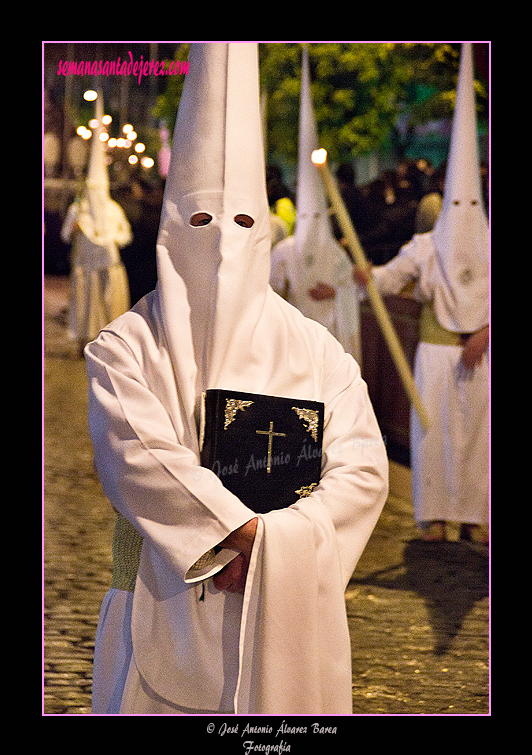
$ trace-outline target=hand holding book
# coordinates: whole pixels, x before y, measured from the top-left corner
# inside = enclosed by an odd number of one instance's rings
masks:
[[[230,534],[225,540],[220,543],[220,547],[225,547],[240,551],[240,553],[220,572],[213,578],[214,586],[219,590],[225,590],[229,592],[238,592],[243,594],[253,545],[257,526],[257,518],[254,518]]]
[[[319,402],[220,390],[208,390],[204,398],[201,440],[201,455],[202,465],[214,471],[226,487],[255,512],[262,513],[288,506],[300,499],[310,495],[320,481],[324,406]],[[253,518],[222,541],[218,547],[239,551],[238,555],[213,578],[216,589],[243,593],[258,521]]]

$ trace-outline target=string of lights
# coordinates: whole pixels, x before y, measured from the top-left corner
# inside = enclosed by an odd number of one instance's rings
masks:
[[[99,135],[100,140],[105,143],[107,150],[107,161],[109,166],[113,161],[113,155],[108,151],[121,150],[132,150],[127,159],[128,163],[133,166],[139,163],[144,169],[148,170],[154,166],[154,160],[149,156],[144,154],[147,146],[142,142],[137,140],[138,136],[132,124],[125,124],[122,128],[122,135],[115,137],[110,135],[108,127],[113,123],[113,117],[107,114],[102,117],[102,129]],[[77,133],[83,140],[87,141],[91,139],[99,124],[97,120],[93,118],[88,122],[87,126],[81,124],[77,129]],[[94,101],[97,97],[97,93],[93,90],[87,90],[83,96],[86,101]]]

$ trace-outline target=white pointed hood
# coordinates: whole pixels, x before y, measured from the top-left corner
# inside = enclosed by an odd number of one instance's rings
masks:
[[[311,159],[312,152],[319,147],[316,122],[311,92],[307,49],[303,48],[299,127],[297,194],[296,198],[297,216],[295,233],[277,245],[275,254],[283,256],[287,276],[290,283],[289,301],[306,316],[322,324],[339,339],[347,350],[352,351],[351,339],[341,339],[339,331],[339,298],[316,301],[309,296],[309,290],[321,283],[337,288],[340,284],[351,283],[351,266],[346,254],[332,234],[323,186],[318,172]]]
[[[437,283],[433,303],[436,316],[442,327],[453,332],[474,332],[487,323],[489,318],[489,230],[482,199],[478,150],[473,76],[472,43],[463,43],[456,101],[442,210],[433,230],[433,238],[437,260]]]
[[[327,216],[327,205],[321,180],[319,174],[311,160],[312,152],[319,147],[317,128],[310,87],[310,78],[308,58],[308,51],[304,47],[302,57],[301,91],[300,98],[298,172],[297,195],[297,205],[298,215],[295,235],[301,245],[313,247],[312,241],[316,231],[320,232],[321,237],[331,236]]]
[[[85,234],[96,244],[105,245],[110,239],[109,207],[111,203],[109,180],[104,143],[99,136],[104,132],[102,119],[104,115],[103,94],[99,90],[95,105],[95,118],[97,125],[93,131],[89,161],[85,185],[82,217],[80,219],[80,224]]]
[[[295,305],[307,316],[321,323],[337,338],[344,348],[359,361],[361,357],[359,333],[360,329],[358,303],[351,273],[352,267],[347,255],[332,233],[323,183],[316,168],[311,159],[312,152],[319,147],[317,128],[310,86],[310,78],[307,48],[303,48],[299,132],[298,180],[296,205],[298,214],[294,236],[285,243],[295,244],[296,253],[288,256],[287,263],[292,297]],[[334,299],[315,301],[308,294],[309,289],[313,288],[319,283],[325,283],[335,288],[336,294]]]
[[[118,248],[131,243],[131,228],[123,210],[118,203],[111,198],[105,146],[99,136],[104,131],[103,124],[104,109],[103,96],[100,90],[95,105],[95,117],[97,123],[92,136],[88,170],[76,220],[85,237],[95,246],[107,250],[107,255],[100,255],[99,264],[104,267],[120,263]]]
[[[191,434],[187,443],[193,443],[194,430],[193,415],[202,391],[209,387],[228,387],[235,390],[252,390],[257,387],[261,368],[268,374],[265,363],[268,340],[268,323],[264,321],[263,312],[268,291],[270,256],[269,221],[259,103],[258,54],[257,45],[252,43],[199,43],[190,45],[190,71],[185,82],[174,132],[171,160],[166,185],[157,247],[158,289],[162,320],[175,372],[178,389]],[[193,225],[203,219],[210,221],[205,225]],[[257,339],[262,341],[262,354]]]
[[[109,195],[109,181],[108,172],[105,160],[105,149],[104,144],[100,137],[104,131],[103,124],[104,110],[103,95],[100,89],[95,102],[95,119],[97,123],[96,127],[93,132],[90,159],[87,174],[86,182],[88,190],[95,189],[99,189]]]
[[[311,159],[311,153],[319,147],[316,122],[310,87],[310,79],[307,48],[303,49],[300,107],[299,136],[298,176],[296,206],[297,210],[297,220],[294,236],[303,267],[300,273],[302,285],[305,291],[320,282],[328,283],[333,286],[337,283],[339,266],[347,263],[347,256],[332,234],[323,185],[318,172]],[[329,305],[323,302],[312,302],[316,310],[314,319],[319,319],[320,307]],[[308,310],[304,313],[312,317],[313,313]]]

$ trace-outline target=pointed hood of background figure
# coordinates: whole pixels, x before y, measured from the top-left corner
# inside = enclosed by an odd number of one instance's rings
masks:
[[[351,263],[346,253],[333,234],[322,180],[311,158],[312,154],[319,146],[317,127],[311,91],[308,51],[304,45],[302,56],[302,64],[298,148],[297,206],[297,220],[294,234],[280,242],[273,250],[272,283],[280,292],[280,282],[275,278],[279,259],[283,260],[283,271],[289,280],[288,300],[306,316],[324,325],[340,342],[345,349],[360,361],[361,355],[359,340],[359,318],[358,305],[351,277]]]
[[[473,72],[472,43],[463,43],[456,99],[442,210],[434,226],[433,237],[438,266],[438,284],[434,301],[435,314],[441,326],[452,332],[471,333],[483,327],[489,321],[489,231],[487,217],[483,206],[481,185]]]
[[[89,161],[84,192],[92,222],[92,235],[95,235],[94,243],[104,244],[104,240],[108,234],[108,207],[111,202],[110,187],[104,142],[100,137],[104,131],[103,122],[104,112],[103,93],[99,89],[95,104],[95,118],[97,124],[93,131]]]

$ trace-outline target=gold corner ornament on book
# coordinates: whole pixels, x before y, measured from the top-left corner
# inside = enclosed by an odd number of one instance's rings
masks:
[[[324,414],[324,405],[320,402],[215,389],[205,391],[203,404],[201,464],[216,474],[224,485],[246,505],[258,514],[288,506],[311,494],[320,481]]]

